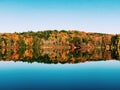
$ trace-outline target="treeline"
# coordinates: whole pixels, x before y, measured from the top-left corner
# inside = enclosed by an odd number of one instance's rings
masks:
[[[35,61],[40,62],[59,63],[64,63],[68,62],[71,63],[85,61],[89,60],[108,59],[120,59],[120,35],[107,34],[97,33],[89,33],[77,31],[72,31],[74,30],[68,31],[63,30],[59,31],[55,30],[51,31],[52,30],[46,30],[48,31],[44,31],[32,32],[32,31],[20,33],[1,33],[0,36],[0,59],[3,60],[12,60],[16,61],[19,60],[31,62]],[[110,55],[106,54],[106,52],[110,52]],[[102,52],[103,53],[95,54],[98,52]],[[95,57],[93,57],[93,52],[94,54]]]

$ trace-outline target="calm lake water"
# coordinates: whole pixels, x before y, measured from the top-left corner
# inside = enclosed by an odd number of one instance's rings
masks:
[[[19,89],[24,90],[22,89],[31,90],[31,89],[35,90],[39,89],[44,90],[48,89],[49,90],[81,90],[105,90],[120,90],[120,61],[110,60],[112,61],[101,61],[93,62],[95,61],[82,63],[74,64],[47,64],[39,63],[33,62],[35,63],[21,62],[5,61],[1,61],[0,64],[0,90],[14,90]]]

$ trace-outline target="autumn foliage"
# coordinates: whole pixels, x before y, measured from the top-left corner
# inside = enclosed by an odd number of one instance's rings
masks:
[[[67,31],[63,30],[59,31],[55,30],[52,31],[50,30],[46,31],[41,31],[35,32],[29,31],[31,32],[15,33],[1,33],[0,36],[0,60],[7,60],[20,61],[35,62],[54,63],[75,63],[88,61],[107,60],[116,59],[120,59],[120,35],[107,34],[97,33],[89,33],[71,30]]]

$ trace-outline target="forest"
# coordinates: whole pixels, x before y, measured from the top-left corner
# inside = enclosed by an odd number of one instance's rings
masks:
[[[15,61],[19,61],[28,62],[33,63],[31,62],[50,63],[75,63],[88,61],[107,60],[111,60],[115,59],[116,60],[120,60],[120,36],[119,34],[115,34],[95,33],[89,33],[81,31],[69,30],[70,31],[62,30],[61,31],[55,30],[46,30],[48,31],[43,31],[33,32],[33,31],[18,33],[17,32],[13,33],[0,33],[0,60],[11,61],[9,60]]]

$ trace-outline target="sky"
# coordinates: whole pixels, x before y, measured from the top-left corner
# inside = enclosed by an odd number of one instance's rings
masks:
[[[0,32],[21,32],[32,31],[51,30],[76,30],[88,32],[92,32],[111,33],[116,34],[120,33],[120,0],[0,0]]]

